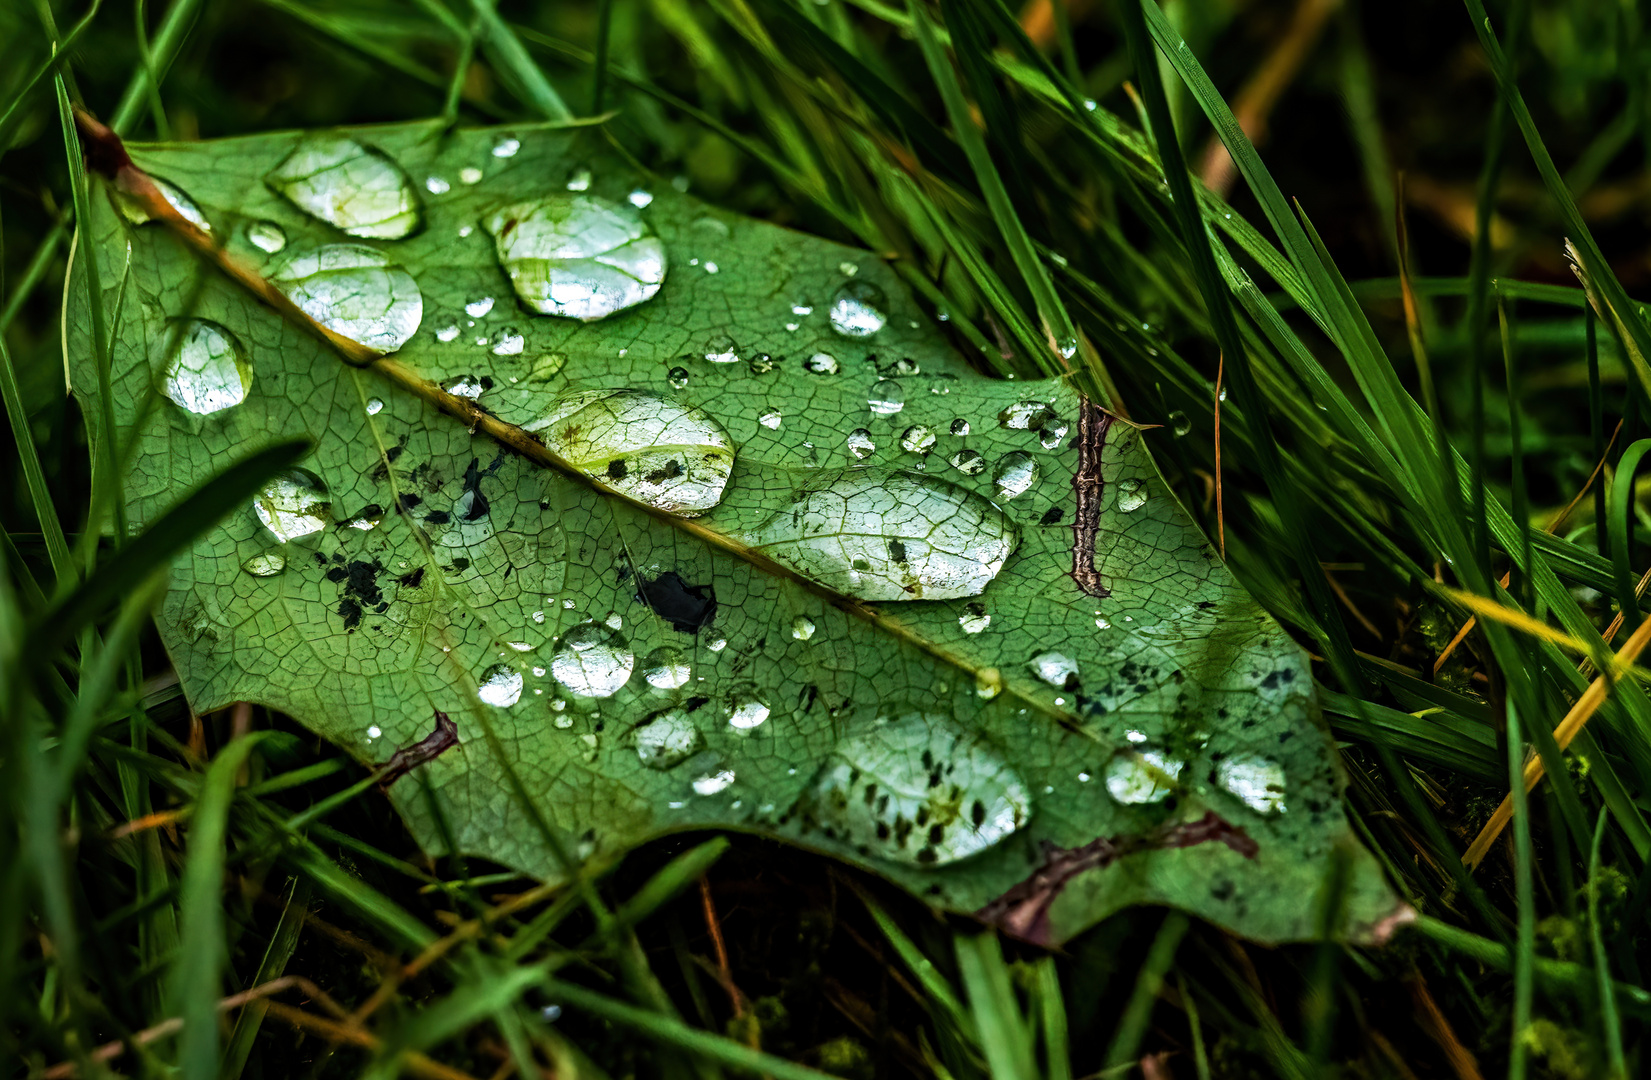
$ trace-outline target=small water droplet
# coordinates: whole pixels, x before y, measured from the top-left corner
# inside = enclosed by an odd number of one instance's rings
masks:
[[[199,207],[186,192],[172,183],[157,177],[149,178],[164,199],[179,216],[208,234],[212,233],[212,226]],[[153,220],[146,207],[132,198],[117,194],[116,205],[120,214],[133,224],[143,224]]]
[[[268,254],[276,254],[283,250],[287,242],[287,237],[283,228],[275,222],[264,220],[250,222],[246,228],[246,237],[249,243]]]
[[[473,166],[468,166],[461,169],[459,173],[460,182],[466,185],[474,185],[479,183],[483,178],[483,173],[481,169]]]
[[[518,355],[523,351],[525,344],[525,336],[517,327],[509,326],[501,330],[491,351],[493,355],[504,356]]]
[[[1147,486],[1143,481],[1133,478],[1126,478],[1118,483],[1117,508],[1123,512],[1133,512],[1147,503],[1149,493]]]
[[[522,674],[510,666],[503,664],[497,664],[484,671],[478,682],[478,697],[485,703],[496,707],[505,708],[516,704],[521,695],[524,683]]]
[[[935,445],[938,439],[931,429],[922,425],[915,425],[906,429],[900,438],[902,449],[912,453],[927,454]]]
[[[1078,347],[1078,342],[1076,338],[1072,337],[1067,337],[1059,340],[1056,344],[1057,351],[1063,359],[1070,359],[1076,354]]]
[[[365,407],[366,411],[369,416],[374,416],[380,413],[384,407],[384,402],[380,399],[375,397],[367,400]]]
[[[689,372],[681,366],[677,366],[670,369],[667,375],[668,382],[674,389],[681,390],[688,386],[690,379]]]
[[[727,640],[723,635],[714,633],[705,642],[707,650],[717,654],[727,647]]]
[[[941,714],[912,712],[840,741],[809,785],[801,802],[807,820],[843,843],[888,860],[928,868],[944,866],[988,850],[1024,826],[1031,818],[1033,807],[1025,783],[994,749]]]
[[[813,310],[812,305],[804,302],[797,302],[792,305],[791,310],[792,314],[799,317],[805,317],[811,314]]]
[[[782,414],[778,410],[773,410],[765,413],[759,417],[759,423],[770,429],[777,429],[781,426],[783,418]]]
[[[325,328],[382,355],[396,351],[413,336],[423,317],[423,297],[409,272],[376,249],[362,245],[339,244],[293,253],[270,271],[269,278],[303,312]]]
[[[556,681],[574,695],[589,698],[605,698],[614,694],[628,681],[635,663],[634,656],[621,634],[606,626],[588,620],[571,628],[563,637],[551,661],[551,674]]]
[[[1047,404],[1038,401],[1024,400],[1011,405],[999,413],[998,418],[1001,427],[1013,430],[1038,430],[1054,414]]]
[[[1228,391],[1226,387],[1223,387],[1218,395],[1218,400],[1225,402],[1227,399]]]
[[[890,378],[875,383],[868,395],[867,404],[873,414],[883,416],[892,416],[901,412],[905,404],[905,396],[904,389],[900,383]]]
[[[725,431],[702,410],[642,389],[579,390],[559,395],[546,415],[526,426],[526,430],[543,434],[546,446],[595,479],[649,506],[693,517],[718,505],[733,466],[734,451]]]
[[[450,191],[451,185],[446,179],[438,175],[432,174],[425,179],[425,186],[427,191],[434,195],[443,195]]]
[[[705,360],[712,363],[721,364],[734,363],[740,360],[737,347],[732,338],[727,335],[719,335],[711,340],[706,347],[703,355]]]
[[[253,510],[260,522],[282,543],[325,529],[331,520],[331,508],[327,486],[314,473],[296,468],[280,474],[268,482],[254,499]]]
[[[695,793],[702,796],[709,796],[717,794],[723,791],[733,784],[736,778],[735,772],[726,768],[703,774],[692,781],[692,787]]]
[[[997,498],[1006,500],[1014,498],[1026,492],[1036,483],[1039,473],[1037,462],[1030,454],[1020,451],[1013,451],[1000,458],[993,472],[994,492]]]
[[[491,312],[495,304],[495,298],[485,295],[465,303],[465,312],[472,318],[478,319],[484,317]]]
[[[177,352],[166,370],[163,391],[168,398],[187,411],[199,415],[210,415],[240,404],[250,389],[253,373],[243,354],[238,340],[225,328],[209,321],[193,319],[178,329]]]
[[[793,638],[800,641],[808,641],[816,631],[816,624],[806,616],[799,615],[792,621],[791,633]]]
[[[1045,450],[1056,450],[1068,433],[1069,429],[1067,423],[1059,418],[1050,416],[1039,429],[1039,443]]]
[[[443,343],[450,343],[456,340],[460,334],[460,328],[455,324],[450,324],[437,330],[434,335],[437,341]]]
[[[616,611],[610,610],[603,620],[604,624],[613,629],[617,630],[622,628],[623,624],[623,617]]]
[[[1224,758],[1217,766],[1216,783],[1260,814],[1270,814],[1284,811],[1286,778],[1282,764],[1253,753],[1241,753]]]
[[[705,273],[714,275],[719,272],[719,267],[717,263],[712,261],[706,261],[703,265]]]
[[[691,667],[679,649],[668,646],[664,646],[654,650],[642,662],[643,679],[651,686],[660,690],[674,690],[686,685],[691,676]]]
[[[491,152],[493,157],[503,159],[515,156],[521,148],[520,139],[508,134],[501,134],[495,139]]]
[[[753,683],[735,685],[721,704],[721,715],[730,728],[744,732],[753,730],[762,725],[770,716],[770,708],[759,696]]]
[[[857,428],[850,432],[847,438],[847,446],[851,454],[858,459],[863,459],[876,452],[876,447],[870,432],[864,428]]]
[[[1001,673],[995,668],[985,668],[977,672],[975,680],[976,696],[983,700],[991,700],[996,698],[1001,692],[1003,688]]]
[[[1110,629],[1112,625],[1106,617],[1102,616],[1097,616],[1094,621],[1097,628],[1103,630]]]
[[[838,375],[841,369],[839,362],[833,355],[823,352],[816,352],[804,361],[804,369],[807,373],[817,375]]]
[[[277,549],[252,556],[242,563],[242,570],[255,577],[268,577],[281,574],[286,568],[287,560],[284,552]]]
[[[1109,795],[1119,803],[1127,805],[1141,805],[1159,802],[1171,795],[1185,763],[1158,750],[1121,750],[1111,758],[1104,770],[1104,781]]]
[[[632,739],[642,766],[656,770],[671,769],[704,749],[705,741],[690,715],[680,708],[673,708],[653,715],[634,731]]]
[[[1076,688],[1078,675],[1078,666],[1075,660],[1057,651],[1047,651],[1034,657],[1028,662],[1028,666],[1035,675],[1044,682],[1058,689],[1071,690]]]
[[[959,624],[964,633],[973,635],[983,631],[990,625],[991,617],[984,605],[978,602],[971,602],[965,605],[959,616]]]
[[[1173,434],[1177,437],[1182,437],[1188,434],[1191,428],[1191,422],[1185,411],[1175,410],[1168,414],[1167,418]]]
[[[475,374],[465,374],[448,379],[441,383],[441,388],[451,395],[471,401],[477,401],[491,385],[491,381]]]
[[[830,321],[833,331],[845,337],[860,339],[875,335],[886,325],[888,306],[887,297],[878,286],[867,281],[851,280],[838,288],[831,300]]]
[[[839,273],[846,277],[853,277],[858,274],[859,270],[858,265],[850,261],[839,262],[838,269]]]
[[[377,239],[400,239],[412,234],[422,225],[422,208],[412,182],[405,172],[384,153],[342,136],[322,134],[305,137],[264,179],[267,185],[298,208],[352,236]]]
[[[652,193],[640,188],[632,190],[627,197],[627,201],[634,207],[638,209],[646,209],[654,199]]]
[[[951,423],[949,430],[951,435],[959,437],[967,436],[971,434],[971,426],[968,420],[963,418],[956,418]]]
[[[498,258],[520,299],[535,312],[587,321],[600,320],[646,301],[657,293],[666,275],[666,253],[663,245],[632,206],[586,195],[554,195],[505,207],[488,216],[484,224],[495,240]]]
[[[567,190],[571,192],[584,192],[588,190],[592,181],[591,171],[587,168],[578,168],[570,176],[565,185]]]
[[[967,475],[977,475],[985,469],[987,464],[984,456],[977,451],[970,449],[965,449],[952,456],[949,463],[955,468]]]

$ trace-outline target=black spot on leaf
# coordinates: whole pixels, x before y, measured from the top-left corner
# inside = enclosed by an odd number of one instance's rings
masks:
[[[1040,525],[1048,526],[1057,524],[1062,521],[1064,514],[1064,509],[1059,506],[1053,506],[1040,517]]]
[[[608,479],[614,481],[622,480],[628,475],[628,467],[624,459],[616,459],[609,462],[606,473]]]
[[[639,578],[639,591],[636,597],[658,615],[668,621],[680,632],[692,634],[710,624],[715,615],[717,604],[711,585],[694,586],[687,584],[675,571],[669,571],[650,581]]]

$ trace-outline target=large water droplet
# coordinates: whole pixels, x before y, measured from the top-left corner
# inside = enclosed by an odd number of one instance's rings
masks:
[[[628,681],[635,663],[634,655],[621,634],[599,623],[585,622],[572,627],[563,637],[552,659],[551,673],[555,680],[573,694],[589,698],[605,698],[614,694]]]
[[[1058,651],[1047,651],[1032,658],[1028,665],[1035,675],[1044,682],[1059,689],[1073,690],[1077,684],[1078,666],[1075,660]]]
[[[1226,757],[1217,765],[1216,780],[1219,785],[1259,813],[1268,814],[1284,811],[1286,778],[1282,764],[1257,754],[1243,753]]]
[[[293,469],[280,474],[268,482],[254,499],[253,510],[260,522],[282,543],[325,529],[331,520],[331,507],[327,487],[315,474],[303,469]]]
[[[825,472],[795,493],[791,505],[775,514],[747,538],[748,543],[828,588],[865,600],[945,599],[978,595],[997,574],[1017,543],[1016,528],[997,506],[977,494],[926,474],[873,468]]]
[[[679,649],[668,646],[662,646],[649,653],[642,663],[642,676],[650,686],[660,690],[676,690],[686,685],[691,676],[691,667]]]
[[[682,708],[673,708],[656,714],[639,726],[632,735],[633,742],[642,765],[650,769],[663,770],[672,768],[698,753],[704,746],[704,738],[689,715]]]
[[[174,184],[156,177],[150,177],[152,182],[165,200],[181,217],[206,233],[212,233],[212,227],[204,214],[188,194]],[[129,197],[121,196],[117,198],[117,206],[123,217],[134,224],[142,224],[153,220],[146,207]]]
[[[524,686],[524,680],[521,672],[505,664],[496,664],[484,671],[478,681],[478,697],[485,703],[496,707],[505,708],[512,706],[519,700]]]
[[[177,353],[166,369],[163,391],[168,398],[191,413],[209,415],[239,404],[244,400],[252,382],[253,374],[234,335],[225,328],[209,321],[193,319],[180,329]]]
[[[363,238],[400,239],[413,233],[422,223],[422,209],[413,182],[401,168],[385,154],[341,135],[317,135],[304,138],[264,179],[269,186],[300,209],[350,235]]]
[[[887,860],[937,868],[986,851],[1028,823],[1033,807],[1025,783],[993,749],[943,715],[912,712],[838,743],[803,797],[802,808],[810,822],[857,849]]]
[[[750,731],[762,725],[770,717],[770,708],[758,694],[754,685],[748,683],[738,685],[731,690],[721,704],[721,714],[729,727],[742,732]]]
[[[868,407],[872,413],[882,416],[891,416],[899,413],[905,405],[905,395],[903,386],[896,380],[888,379],[875,383],[868,395]]]
[[[649,506],[687,516],[699,515],[718,505],[732,469],[735,454],[725,431],[704,411],[642,389],[581,390],[560,395],[545,416],[527,426],[527,430],[542,433],[548,447],[593,478]]]
[[[242,570],[255,577],[268,577],[281,574],[286,569],[287,561],[285,553],[277,549],[252,556],[242,563]]]
[[[287,235],[280,225],[272,221],[261,220],[249,223],[246,227],[246,237],[249,243],[268,254],[276,254],[283,250],[287,242]]]
[[[1133,805],[1154,803],[1162,800],[1171,794],[1185,763],[1156,750],[1120,750],[1108,763],[1104,771],[1104,781],[1109,794],[1119,803]]]
[[[410,274],[376,249],[362,245],[330,245],[290,255],[270,272],[270,279],[308,316],[329,330],[381,354],[395,352],[417,332],[423,314],[422,294]]]
[[[1001,499],[1012,499],[1029,490],[1038,478],[1038,467],[1036,461],[1030,454],[1020,451],[1013,451],[1000,458],[993,472],[994,494]]]
[[[849,451],[856,459],[863,459],[876,452],[876,445],[870,432],[864,428],[856,428],[847,435],[846,445]]]
[[[1138,509],[1148,501],[1148,489],[1145,483],[1138,479],[1129,478],[1120,481],[1118,486],[1117,507],[1121,512],[1131,512]]]
[[[558,194],[506,207],[489,216],[484,224],[494,237],[499,260],[522,302],[538,313],[595,321],[646,301],[657,293],[666,275],[666,249],[633,208],[593,196]]]
[[[906,429],[900,440],[903,449],[909,452],[921,454],[926,454],[935,446],[937,438],[931,429],[922,425],[915,425]]]
[[[863,280],[851,280],[840,286],[832,298],[830,309],[830,322],[834,331],[843,336],[853,338],[864,338],[874,335],[883,328],[887,320],[888,304],[886,296],[878,286]]]

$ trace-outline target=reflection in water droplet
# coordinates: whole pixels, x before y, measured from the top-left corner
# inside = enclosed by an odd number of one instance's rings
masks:
[[[178,215],[206,233],[212,233],[211,225],[196,203],[184,191],[168,181],[155,177],[150,177],[152,182],[165,200]],[[120,214],[133,224],[141,224],[154,220],[147,208],[129,196],[118,196],[116,204]]]
[[[777,410],[773,410],[765,413],[759,417],[759,423],[770,429],[777,429],[781,426],[783,418],[782,413]]]
[[[1056,417],[1050,416],[1039,429],[1039,443],[1045,450],[1056,450],[1068,433],[1069,429],[1066,422]]]
[[[952,456],[950,460],[952,466],[967,475],[977,475],[985,469],[986,463],[984,456],[977,451],[970,449],[965,449]]]
[[[372,416],[376,415],[382,411],[384,407],[384,401],[375,397],[368,400],[365,407],[368,415]]]
[[[884,416],[896,415],[902,410],[905,404],[904,390],[900,383],[891,379],[876,382],[868,395],[868,407],[873,414]]]
[[[1185,763],[1156,750],[1123,750],[1114,755],[1104,769],[1104,781],[1108,792],[1116,802],[1128,805],[1138,805],[1159,802],[1171,794]]]
[[[770,708],[758,695],[754,685],[746,683],[735,686],[721,704],[721,714],[731,728],[740,731],[750,731],[762,725],[770,715]]]
[[[816,631],[816,624],[806,616],[799,615],[792,621],[791,634],[794,639],[801,641],[808,641]]]
[[[641,502],[684,516],[695,516],[717,506],[732,469],[735,454],[725,431],[704,411],[642,389],[579,390],[558,396],[547,415],[525,426],[528,431],[541,433],[547,446],[591,477]]]
[[[572,627],[563,637],[552,659],[551,671],[552,677],[572,694],[589,698],[605,698],[614,694],[629,680],[636,659],[621,634],[603,625],[588,621]]]
[[[1173,434],[1177,437],[1183,437],[1191,431],[1191,420],[1183,410],[1174,410],[1168,414],[1167,418]]]
[[[209,415],[240,404],[245,398],[253,379],[252,369],[243,356],[238,340],[224,327],[204,320],[192,319],[179,330],[177,353],[167,368],[163,388],[165,395],[185,410],[198,415]]]
[[[968,436],[971,432],[971,426],[968,420],[963,418],[956,418],[951,423],[949,430],[951,435],[959,437]]]
[[[391,158],[344,136],[315,135],[304,138],[283,161],[264,178],[267,185],[302,210],[354,237],[397,240],[413,233],[422,223],[422,209],[411,179]]]
[[[1286,777],[1282,765],[1270,759],[1252,753],[1242,753],[1225,758],[1217,766],[1216,780],[1219,785],[1259,813],[1268,814],[1284,811]]]
[[[926,426],[915,425],[905,430],[901,437],[901,445],[907,452],[926,454],[935,446],[937,439],[936,435]]]
[[[508,134],[501,134],[495,139],[491,152],[493,157],[502,159],[515,156],[521,148],[520,139]]]
[[[870,432],[864,428],[857,428],[850,432],[847,438],[847,446],[851,454],[858,459],[863,459],[876,452],[876,447]]]
[[[664,646],[654,650],[642,661],[642,674],[645,681],[655,689],[664,690],[678,689],[687,684],[691,675],[691,667],[679,649],[668,646]]]
[[[281,226],[271,221],[260,220],[249,223],[246,228],[246,239],[255,247],[269,254],[278,253],[286,247],[287,237]]]
[[[1148,490],[1146,484],[1139,479],[1129,478],[1119,482],[1118,487],[1117,506],[1120,511],[1131,512],[1138,509],[1146,503],[1148,498]]]
[[[736,775],[732,770],[722,769],[701,775],[692,781],[692,787],[695,793],[702,796],[708,796],[720,793],[731,785],[736,780]]]
[[[841,370],[839,362],[833,355],[823,352],[816,352],[804,361],[804,371],[810,374],[821,375],[837,375]]]
[[[672,387],[679,390],[684,389],[688,386],[690,379],[689,373],[684,367],[677,366],[670,369],[667,375],[667,380]]]
[[[635,730],[632,737],[641,764],[649,769],[663,770],[673,768],[704,748],[704,738],[689,715],[682,708],[673,708],[654,715]]]
[[[465,311],[470,317],[479,319],[489,314],[495,305],[494,297],[484,295],[465,304]]]
[[[1037,462],[1030,454],[1020,451],[1013,451],[1000,458],[993,472],[994,494],[1001,499],[1013,499],[1030,489],[1039,477]]]
[[[1048,405],[1038,401],[1024,400],[1011,405],[1000,412],[998,418],[1001,427],[1014,430],[1036,430],[1053,414]]]
[[[496,342],[492,350],[493,355],[503,356],[518,355],[522,352],[525,345],[525,337],[517,327],[509,326],[500,331]]]
[[[971,602],[965,605],[959,616],[959,623],[962,630],[968,634],[976,634],[985,630],[991,622],[991,616],[986,610],[983,604],[976,602]]]
[[[497,664],[484,671],[478,683],[478,697],[485,703],[496,707],[505,708],[516,704],[521,695],[524,683],[522,673],[504,664]]]
[[[656,294],[666,275],[666,249],[632,207],[585,195],[553,195],[505,207],[490,215],[484,224],[495,240],[498,258],[522,302],[538,313],[594,322],[646,301]]]
[[[647,208],[653,200],[654,196],[646,190],[638,188],[631,191],[627,197],[627,201],[638,210]]]
[[[877,285],[861,280],[851,280],[840,287],[832,297],[830,309],[830,322],[834,331],[843,336],[853,338],[864,338],[874,335],[883,328],[887,320],[888,304],[886,296]]]
[[[253,510],[259,521],[282,543],[325,529],[331,520],[331,507],[326,486],[315,474],[303,469],[292,469],[280,474],[268,482],[254,499]]]
[[[290,255],[269,273],[270,279],[308,316],[327,329],[383,355],[397,350],[414,335],[423,317],[423,297],[410,274],[374,248],[347,244],[327,246]]]
[[[838,743],[800,801],[807,820],[843,843],[888,860],[924,867],[944,866],[988,850],[1029,822],[1033,808],[1026,785],[996,751],[943,715],[912,712]]]
[[[795,493],[791,503],[746,537],[748,543],[829,588],[863,600],[943,599],[978,595],[997,574],[1018,540],[1014,526],[998,507],[973,492],[922,473],[870,468],[825,471]]]
[[[287,563],[285,554],[279,550],[273,550],[252,556],[242,563],[242,567],[245,572],[256,577],[266,577],[278,575],[285,570]]]
[[[1048,651],[1035,656],[1029,661],[1028,666],[1037,677],[1046,683],[1059,689],[1073,689],[1077,686],[1078,666],[1075,660],[1057,651]]]

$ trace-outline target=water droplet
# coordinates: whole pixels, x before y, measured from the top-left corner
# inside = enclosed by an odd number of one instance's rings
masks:
[[[563,637],[551,661],[551,674],[556,681],[573,694],[589,698],[605,698],[614,694],[628,681],[636,660],[622,635],[606,626],[588,620],[571,628]]]
[[[1219,785],[1258,813],[1269,814],[1285,811],[1285,778],[1284,768],[1277,762],[1256,754],[1244,753],[1225,758],[1217,766],[1216,780]]]
[[[986,461],[983,455],[973,449],[965,449],[952,456],[950,460],[952,466],[967,475],[977,475],[986,468]]]
[[[804,369],[807,373],[817,375],[838,375],[841,369],[839,362],[833,355],[823,352],[816,352],[804,361]]]
[[[1057,417],[1050,416],[1039,429],[1039,443],[1045,450],[1056,450],[1068,433],[1069,429],[1067,423]]]
[[[727,639],[721,634],[714,633],[706,641],[706,648],[713,653],[718,653],[727,647]]]
[[[912,712],[838,743],[803,796],[802,807],[809,822],[830,832],[839,841],[891,861],[937,868],[976,855],[999,843],[1029,822],[1033,808],[1026,785],[994,749],[943,715]]]
[[[777,410],[772,410],[765,413],[759,417],[759,423],[772,430],[776,430],[781,426],[783,419],[782,413]]]
[[[670,369],[667,375],[668,382],[674,389],[681,390],[688,386],[690,378],[689,372],[683,367],[677,366]]]
[[[1143,481],[1133,478],[1128,478],[1119,482],[1118,486],[1117,507],[1121,512],[1131,512],[1137,510],[1147,502],[1148,496],[1148,488]]]
[[[858,459],[863,459],[876,452],[876,447],[870,432],[864,428],[857,428],[850,432],[847,438],[847,446],[851,454]]]
[[[491,380],[474,374],[465,374],[448,379],[441,383],[442,389],[453,396],[472,401],[478,400],[491,385]]]
[[[1038,478],[1039,472],[1037,462],[1030,454],[1020,451],[1013,451],[1000,458],[993,472],[994,492],[997,498],[1006,500],[1015,498],[1030,489]]]
[[[255,577],[268,577],[280,574],[285,570],[287,563],[285,554],[279,550],[273,550],[252,556],[242,563],[242,570]]]
[[[708,772],[694,779],[691,786],[696,794],[703,796],[710,796],[720,793],[734,783],[736,776],[733,770],[722,769],[712,772]]]
[[[634,731],[632,739],[640,761],[644,767],[657,770],[671,769],[704,749],[704,737],[688,714],[682,708],[673,708],[653,715]]]
[[[654,650],[642,662],[643,679],[651,686],[660,690],[676,690],[687,684],[691,675],[691,667],[679,649],[668,646],[664,646]]]
[[[509,326],[500,331],[495,344],[491,350],[494,355],[503,356],[518,355],[523,351],[525,344],[525,336],[517,327]]]
[[[483,173],[481,169],[473,166],[469,166],[461,169],[459,173],[459,178],[462,183],[468,185],[474,185],[479,183],[483,178]]]
[[[1036,430],[1042,427],[1045,421],[1053,415],[1048,405],[1038,401],[1024,400],[1011,405],[999,413],[998,418],[1001,427],[1014,430]]]
[[[1078,342],[1076,338],[1072,337],[1067,337],[1059,340],[1056,344],[1057,350],[1063,359],[1070,359],[1076,354],[1078,347]]]
[[[711,340],[708,344],[703,355],[708,362],[720,364],[734,363],[740,360],[737,347],[732,338],[726,335],[719,335]]]
[[[468,223],[459,226],[457,234],[460,239],[465,239],[472,235],[474,231],[474,226]]]
[[[791,310],[792,314],[799,317],[805,317],[811,314],[813,310],[812,305],[804,302],[797,302],[792,305]]]
[[[450,191],[451,185],[444,177],[432,174],[425,179],[425,189],[434,195],[442,195]]]
[[[850,261],[843,261],[838,266],[838,270],[844,277],[852,277],[858,274],[859,270],[858,265]]]
[[[968,420],[963,418],[957,418],[952,421],[949,430],[951,435],[959,437],[968,436],[971,432],[971,426]]]
[[[1167,418],[1173,434],[1177,437],[1182,437],[1188,434],[1191,428],[1191,422],[1185,411],[1175,410],[1168,414]]]
[[[478,682],[478,697],[485,703],[496,707],[507,708],[517,703],[523,690],[524,680],[521,672],[505,664],[496,664],[484,671]]]
[[[150,177],[151,181],[164,199],[181,217],[206,233],[212,233],[212,227],[204,214],[188,194],[174,184],[157,177]],[[154,220],[143,205],[131,198],[122,196],[117,199],[117,207],[122,216],[134,224],[142,224]]]
[[[808,641],[816,631],[816,624],[806,616],[799,615],[792,621],[791,634],[794,639],[801,641]]]
[[[874,415],[889,416],[898,414],[906,404],[904,390],[900,383],[891,379],[876,382],[868,395],[867,406]]]
[[[832,298],[829,312],[831,325],[834,331],[843,336],[857,339],[870,337],[880,331],[887,322],[888,302],[883,290],[869,281],[851,280],[838,288]]]
[[[483,296],[465,303],[465,312],[472,318],[478,319],[484,317],[491,312],[495,304],[495,299],[490,296]]]
[[[943,599],[978,595],[997,574],[1018,540],[1014,526],[998,507],[973,492],[922,473],[869,468],[825,471],[796,492],[790,504],[745,538],[753,546],[829,588],[863,600]]]
[[[734,451],[726,433],[706,412],[645,390],[605,389],[568,392],[558,397],[547,414],[526,428],[543,434],[547,446],[589,476],[630,497],[651,506],[685,516],[695,516],[717,506],[733,467]]]
[[[926,454],[936,445],[937,437],[927,426],[915,425],[905,430],[901,437],[901,444],[903,449],[912,453]]]
[[[623,617],[616,611],[610,610],[603,620],[604,624],[615,630],[623,628]]]
[[[238,341],[231,332],[215,323],[193,318],[180,329],[176,355],[166,369],[163,391],[169,399],[192,414],[209,415],[241,404],[250,388],[253,372],[243,355]]]
[[[1105,768],[1103,777],[1109,795],[1120,804],[1135,805],[1155,803],[1167,798],[1174,790],[1176,781],[1186,764],[1157,750],[1123,750],[1114,755]]]
[[[264,178],[267,185],[303,211],[355,237],[398,240],[411,234],[422,225],[422,209],[411,179],[391,158],[344,136],[315,135],[302,139],[289,155]]]
[[[589,321],[599,320],[648,300],[657,293],[666,275],[666,250],[633,207],[586,195],[555,195],[502,208],[489,216],[484,224],[495,240],[497,255],[519,298],[535,312]]]
[[[959,616],[959,624],[964,633],[973,635],[984,631],[989,625],[991,621],[991,616],[980,602],[971,602],[965,605]]]
[[[308,316],[327,329],[381,354],[395,352],[413,336],[422,320],[423,302],[418,286],[405,269],[371,246],[345,244],[328,246],[292,254],[270,272],[270,279]]]
[[[1227,399],[1228,391],[1227,387],[1223,387],[1218,396],[1218,400],[1225,402]]]
[[[384,402],[380,399],[375,397],[367,400],[365,407],[366,411],[369,416],[374,416],[380,413],[384,407]]]
[[[521,143],[519,139],[509,134],[501,134],[495,139],[491,152],[493,157],[502,159],[515,156],[521,148]]]
[[[314,474],[305,469],[292,469],[280,474],[268,482],[254,499],[253,510],[260,522],[282,543],[325,529],[331,520],[331,508],[327,486]]]
[[[1057,651],[1048,651],[1033,657],[1027,665],[1038,678],[1057,689],[1072,690],[1077,687],[1078,666],[1075,660]]]
[[[640,210],[649,207],[654,197],[651,192],[638,188],[632,190],[627,197],[627,201],[634,207]]]
[[[1094,620],[1097,628],[1103,630],[1110,629],[1112,625],[1106,617],[1098,615]]]
[[[705,273],[714,275],[719,272],[719,267],[717,263],[712,261],[706,261],[703,266]]]
[[[592,179],[591,170],[582,167],[575,170],[570,176],[565,185],[566,189],[571,192],[584,192],[589,189]]]
[[[434,335],[437,341],[443,343],[450,343],[456,340],[460,334],[460,328],[454,324],[450,324],[437,330]]]
[[[249,243],[268,254],[275,254],[283,250],[287,242],[287,236],[281,226],[271,221],[261,220],[249,223],[246,228],[246,237]]]
[[[763,724],[770,715],[770,708],[758,695],[754,685],[746,683],[735,686],[721,704],[721,715],[730,727],[739,731],[751,731]]]
[[[1000,694],[1003,688],[1003,681],[1000,672],[995,668],[985,668],[976,673],[975,686],[977,697],[984,700],[992,700]]]

